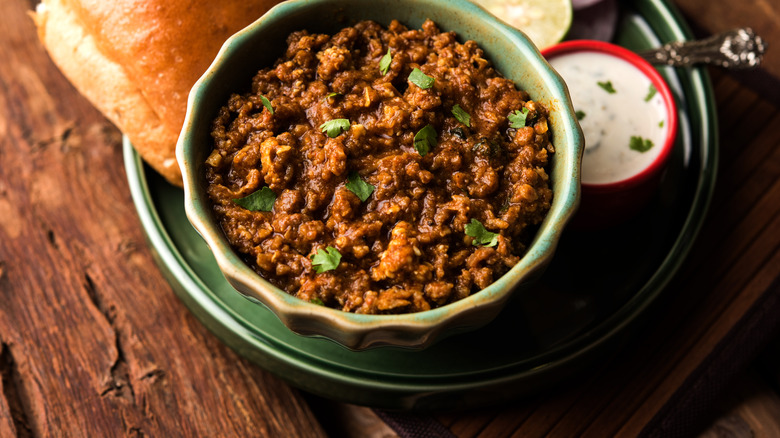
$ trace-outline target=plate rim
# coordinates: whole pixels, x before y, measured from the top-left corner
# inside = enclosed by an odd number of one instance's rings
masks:
[[[694,194],[686,216],[668,253],[642,287],[616,311],[597,325],[578,335],[575,340],[597,333],[586,345],[537,367],[509,374],[489,370],[471,374],[485,377],[477,380],[458,382],[423,379],[413,382],[393,380],[381,381],[357,375],[346,375],[329,368],[319,367],[299,355],[299,350],[287,347],[282,351],[269,339],[260,339],[241,317],[213,298],[205,285],[184,259],[165,228],[153,202],[143,162],[127,138],[123,136],[123,155],[129,187],[145,234],[159,266],[170,282],[175,279],[179,286],[171,284],[179,297],[203,324],[227,345],[294,386],[312,392],[353,403],[389,408],[415,408],[422,394],[453,393],[487,387],[496,387],[533,377],[543,377],[563,365],[572,364],[613,341],[631,325],[635,325],[675,276],[686,259],[707,215],[715,185],[719,145],[713,88],[706,68],[688,70],[695,96],[690,105],[703,109],[701,114],[700,141],[693,145],[701,151],[701,169]],[[679,39],[691,39],[691,31],[676,9],[666,0],[636,0],[631,4],[641,3],[660,12],[672,33]],[[340,397],[324,392],[323,388],[331,388],[349,382],[351,388]],[[382,402],[375,396],[360,393],[365,390],[395,395],[401,399]],[[325,380],[317,387],[312,387],[312,377]],[[295,373],[283,372],[285,367],[295,367]],[[553,351],[567,350],[568,342]]]

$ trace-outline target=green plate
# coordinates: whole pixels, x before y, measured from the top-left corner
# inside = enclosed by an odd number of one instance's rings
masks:
[[[133,199],[159,265],[182,301],[218,338],[254,363],[301,389],[340,401],[391,409],[447,409],[470,408],[542,391],[601,359],[624,340],[646,316],[687,255],[703,221],[711,197],[717,165],[717,130],[711,85],[705,69],[663,69],[677,99],[681,123],[674,154],[656,198],[636,219],[619,227],[599,232],[565,232],[554,260],[537,287],[514,300],[490,325],[476,331],[448,338],[421,352],[386,347],[360,352],[350,351],[326,339],[302,337],[291,332],[266,308],[241,296],[224,279],[207,247],[185,218],[182,191],[170,185],[144,164],[126,140],[124,147],[126,168]],[[690,39],[691,34],[678,13],[663,0],[636,0],[622,3],[623,13],[615,42],[634,50],[649,48],[668,41]]]

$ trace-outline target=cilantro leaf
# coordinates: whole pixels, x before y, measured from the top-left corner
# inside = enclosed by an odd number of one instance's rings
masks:
[[[649,139],[644,139],[639,136],[632,136],[629,143],[629,148],[636,151],[643,153],[649,150],[654,146],[653,142]]]
[[[496,246],[498,242],[498,233],[494,233],[487,230],[480,221],[472,218],[469,224],[465,225],[465,234],[474,238],[472,243],[475,247],[480,245],[490,247]]]
[[[234,203],[250,211],[265,211],[267,212],[272,210],[276,197],[276,195],[269,187],[265,186],[260,189],[245,197],[237,199],[233,199]]]
[[[389,68],[391,64],[392,57],[391,52],[389,47],[388,50],[386,54],[380,59],[379,65],[380,71],[382,75],[386,75],[389,70]]]
[[[422,89],[427,89],[431,87],[435,80],[435,79],[425,74],[420,70],[418,68],[414,68],[410,75],[409,74],[408,80]]]
[[[312,264],[314,267],[316,273],[321,273],[332,270],[335,270],[341,261],[342,256],[339,251],[335,248],[328,246],[325,250],[319,249],[316,254],[311,256]]]
[[[345,118],[340,118],[327,121],[320,126],[320,129],[328,135],[329,137],[334,138],[350,128],[350,121]]]
[[[348,181],[345,186],[349,190],[355,194],[363,203],[370,197],[376,187],[362,180],[357,172],[352,172],[348,177]]]
[[[275,112],[273,108],[269,99],[268,99],[264,96],[260,95],[260,99],[264,107],[273,115]]]
[[[649,87],[648,93],[645,98],[644,100],[645,102],[649,102],[655,95],[657,93],[657,89],[651,84]]]
[[[576,115],[577,120],[581,120],[585,118],[586,114],[584,111],[579,110],[575,112],[575,117]]]
[[[661,128],[663,128],[665,123],[665,121],[663,120],[661,120],[658,125]]]
[[[459,104],[455,104],[451,111],[457,120],[462,123],[467,127],[471,127],[470,122],[470,115],[459,106]]]
[[[525,127],[528,121],[529,110],[524,107],[520,110],[516,110],[509,114],[508,118],[510,122],[510,127],[517,129]]]
[[[421,156],[425,156],[432,148],[436,146],[437,140],[437,133],[432,125],[428,124],[419,131],[416,134],[414,138],[414,146],[417,151]]]
[[[310,303],[322,306],[324,306],[324,302],[320,299],[318,297],[314,297],[309,300]]]
[[[597,82],[598,85],[603,89],[609,93],[612,94],[616,93],[616,91],[611,81],[607,81],[605,82]]]

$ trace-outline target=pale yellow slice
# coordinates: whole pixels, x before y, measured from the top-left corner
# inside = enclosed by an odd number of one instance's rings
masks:
[[[572,23],[572,7],[571,0],[473,0],[498,18],[524,32],[540,50],[544,49],[561,41],[566,35]]]

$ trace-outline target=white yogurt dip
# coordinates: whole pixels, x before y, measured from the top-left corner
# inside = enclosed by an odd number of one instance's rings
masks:
[[[592,51],[579,51],[554,55],[549,61],[567,83],[575,110],[584,134],[585,146],[582,168],[582,182],[590,184],[606,184],[625,180],[639,173],[655,161],[663,147],[668,127],[668,114],[661,94],[656,91],[648,77],[640,70],[629,62],[610,54]]]

